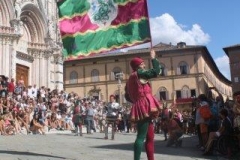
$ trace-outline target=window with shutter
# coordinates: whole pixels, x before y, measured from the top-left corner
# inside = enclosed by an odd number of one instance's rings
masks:
[[[188,86],[183,86],[182,91],[182,98],[190,98],[190,90]]]
[[[168,100],[167,93],[167,89],[165,87],[161,87],[159,91],[159,94],[160,100]]]
[[[78,73],[76,71],[72,71],[70,74],[70,78],[69,82],[70,84],[74,84],[77,83],[78,77]]]
[[[181,68],[177,67],[177,75],[180,75],[181,74],[180,69]]]
[[[92,82],[98,82],[99,80],[99,71],[97,69],[93,69],[95,70],[92,70],[91,75]]]
[[[178,67],[179,69],[178,73],[182,75],[188,74],[189,70],[187,69],[189,68],[187,63],[185,62],[180,62]]]

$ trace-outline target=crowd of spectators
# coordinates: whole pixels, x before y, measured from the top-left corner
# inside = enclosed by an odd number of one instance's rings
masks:
[[[103,132],[104,124],[105,112],[106,101],[96,100],[90,97],[79,97],[75,92],[67,93],[64,91],[60,91],[56,89],[52,90],[43,86],[39,88],[35,85],[24,86],[24,80],[20,79],[17,83],[13,78],[10,80],[4,76],[0,76],[0,131],[1,135],[8,135],[21,134],[24,129],[27,134],[44,134],[52,130],[71,130],[73,133],[75,130],[75,126],[73,122],[74,109],[77,107],[81,107],[81,122],[83,125],[87,125],[89,116],[93,116],[93,121],[91,125],[90,131],[88,130],[89,135],[97,129],[101,132]],[[126,122],[128,117],[129,111],[124,107],[118,112],[122,115],[118,125],[118,131],[122,131],[126,129],[130,129]],[[93,112],[88,111],[91,109]]]

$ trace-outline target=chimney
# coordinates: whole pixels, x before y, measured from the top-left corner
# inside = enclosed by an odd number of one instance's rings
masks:
[[[186,47],[186,43],[184,42],[180,42],[178,43],[177,44],[177,48],[185,48]]]

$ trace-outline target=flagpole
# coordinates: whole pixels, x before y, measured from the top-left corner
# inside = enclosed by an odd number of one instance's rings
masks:
[[[147,12],[148,22],[150,35],[150,40],[151,38],[150,45],[151,50],[153,48],[152,39],[151,32],[150,19],[148,9],[148,4],[147,0],[145,0],[146,4],[146,8]]]

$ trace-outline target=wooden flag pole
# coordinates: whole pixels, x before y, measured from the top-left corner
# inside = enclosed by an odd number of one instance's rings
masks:
[[[150,19],[149,15],[148,6],[147,0],[145,0],[147,12],[148,22],[150,35],[150,40],[151,38],[150,45],[151,50],[153,48],[152,39],[151,32]]]

